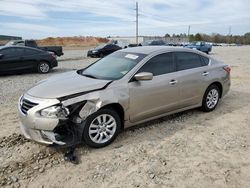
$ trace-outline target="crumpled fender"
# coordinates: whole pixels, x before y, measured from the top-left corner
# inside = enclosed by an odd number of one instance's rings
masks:
[[[77,103],[87,101],[86,103],[79,112],[79,115],[82,120],[85,120],[86,118],[106,105],[114,103],[117,103],[121,105],[124,109],[124,111],[126,111],[128,107],[129,103],[129,96],[128,94],[129,90],[127,89],[123,89],[127,87],[121,87],[116,89],[112,88],[113,89],[107,89],[93,92],[80,96],[62,101],[63,106],[68,106]]]

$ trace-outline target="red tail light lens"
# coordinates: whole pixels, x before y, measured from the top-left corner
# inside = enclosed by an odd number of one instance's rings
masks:
[[[230,74],[231,70],[232,69],[228,66],[226,66],[222,68],[226,71],[226,72]]]

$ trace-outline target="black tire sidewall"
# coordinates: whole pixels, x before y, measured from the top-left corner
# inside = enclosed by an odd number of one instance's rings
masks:
[[[87,117],[84,128],[83,133],[83,142],[90,147],[99,148],[104,147],[110,144],[114,141],[118,134],[120,130],[121,126],[121,121],[119,116],[116,111],[115,111],[112,109],[101,109],[99,110],[88,117]],[[115,133],[112,138],[108,141],[104,143],[99,144],[92,141],[90,137],[89,136],[89,126],[90,126],[92,121],[99,115],[101,115],[102,114],[107,114],[113,116],[117,124],[116,132]]]
[[[213,84],[214,85],[209,86],[206,91],[203,97],[202,106],[202,110],[205,112],[209,112],[214,110],[217,106],[219,102],[220,98],[220,92],[221,92],[218,86]],[[207,106],[207,102],[206,101],[208,93],[213,89],[216,89],[218,91],[219,95],[218,101],[216,105],[212,108],[210,108]]]
[[[38,64],[38,68],[37,66],[38,73],[45,74],[47,74],[51,69],[50,64],[47,62],[43,61],[39,63]],[[43,64],[44,64],[44,63],[48,65],[49,66],[49,70],[46,72],[42,72],[40,69],[40,65]]]

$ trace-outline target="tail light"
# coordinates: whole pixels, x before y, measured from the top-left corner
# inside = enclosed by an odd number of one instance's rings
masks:
[[[49,52],[49,53],[52,57],[56,59],[56,54],[53,52]]]
[[[229,75],[231,71],[231,70],[230,66],[224,66],[223,68]]]

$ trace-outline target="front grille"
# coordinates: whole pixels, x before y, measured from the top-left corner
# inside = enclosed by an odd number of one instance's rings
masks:
[[[27,111],[37,105],[38,105],[38,103],[34,103],[26,99],[21,99],[20,108],[21,106],[21,111],[25,114],[27,114]]]

